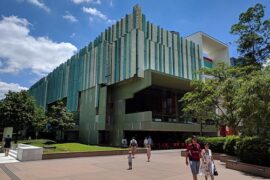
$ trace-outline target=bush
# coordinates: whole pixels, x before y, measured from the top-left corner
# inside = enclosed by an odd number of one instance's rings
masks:
[[[47,145],[56,144],[56,142],[51,140],[45,140],[47,141],[43,142],[43,144]]]
[[[229,155],[235,156],[236,154],[236,144],[239,140],[240,142],[240,137],[238,136],[227,136],[223,146],[224,153],[228,154]]]
[[[237,153],[240,159],[240,161],[247,163],[261,165],[269,166],[270,164],[270,160],[269,153],[268,148],[269,150],[269,142],[268,142],[264,139],[256,137],[245,137],[240,141],[236,143],[237,149]]]
[[[210,147],[209,148],[213,151],[211,152],[217,153],[221,153],[225,152],[223,150],[223,146],[226,139],[226,137],[197,137],[198,141],[198,142],[201,146],[201,148],[204,148],[204,146],[207,142],[208,143]],[[187,144],[191,142],[191,138],[189,138],[185,141]]]
[[[224,153],[223,146],[226,139],[226,137],[209,137],[211,138],[207,138],[207,143],[209,143],[209,148],[213,151],[211,152],[218,153]]]

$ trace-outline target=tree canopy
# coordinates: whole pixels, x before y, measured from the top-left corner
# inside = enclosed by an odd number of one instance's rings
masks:
[[[232,128],[236,132],[240,132],[246,135],[257,135],[270,137],[270,95],[269,91],[270,87],[270,72],[269,67],[263,68],[262,64],[268,59],[270,59],[270,19],[264,19],[264,6],[258,3],[254,7],[250,7],[246,12],[240,14],[239,18],[239,22],[231,27],[231,33],[240,37],[236,41],[240,55],[237,59],[241,66],[231,67],[224,64],[215,64],[215,67],[211,69],[202,69],[199,73],[210,76],[204,81],[192,81],[193,90],[185,94],[181,101],[184,102],[183,112],[190,115],[194,118],[201,120],[210,119],[215,120],[217,124],[226,125]]]
[[[76,125],[75,124],[73,117],[73,114],[70,112],[68,112],[63,102],[61,101],[57,101],[55,104],[48,108],[47,114],[46,114],[48,117],[48,122],[50,126],[50,131],[54,133],[58,130],[62,131],[61,132],[61,136],[62,136],[62,132],[67,129],[72,128]]]
[[[251,135],[255,133],[259,135],[269,135],[270,121],[270,95],[269,91],[270,87],[270,69],[267,68],[260,70],[253,66],[237,67],[230,67],[222,63],[221,63],[212,69],[202,69],[201,72],[211,77],[204,82],[196,80],[192,82],[193,90],[185,94],[181,100],[184,102],[183,112],[190,115],[194,118],[201,120],[206,120],[208,119],[215,120],[218,125],[227,125],[232,128],[235,132],[241,132],[248,135]]]
[[[27,127],[27,126],[31,126],[38,130],[42,129],[43,128],[46,122],[46,118],[44,113],[42,109],[36,105],[35,100],[29,95],[27,91],[15,92],[13,92],[9,91],[4,99],[0,101],[0,125],[3,127],[11,126],[13,127],[15,132],[17,132]]]
[[[240,57],[238,59],[242,65],[261,64],[266,62],[266,60],[270,58],[270,19],[263,19],[265,14],[264,9],[265,7],[261,4],[257,4],[253,7],[251,7],[245,12],[240,14],[239,18],[239,22],[231,27],[231,34],[240,36],[236,42],[238,46],[237,50],[240,54]]]

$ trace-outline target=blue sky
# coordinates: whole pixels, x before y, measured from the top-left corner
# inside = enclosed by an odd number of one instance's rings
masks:
[[[237,23],[239,14],[257,3],[261,3],[266,6],[265,13],[265,18],[270,19],[270,0],[191,0],[187,1],[183,0],[176,1],[176,0],[105,0],[0,0],[0,100],[7,90],[18,90],[28,88],[38,80],[90,42],[115,21],[132,12],[132,8],[135,4],[139,4],[142,8],[142,12],[146,15],[147,20],[168,30],[178,31],[182,36],[186,36],[198,31],[203,31],[230,46],[230,56],[237,56],[236,47],[233,43],[237,37],[230,35],[229,31],[232,24]]]

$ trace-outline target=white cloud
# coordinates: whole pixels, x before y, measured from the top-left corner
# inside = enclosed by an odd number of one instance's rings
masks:
[[[87,3],[97,4],[101,4],[101,0],[72,0],[72,2],[76,4]]]
[[[1,82],[0,80],[0,99],[1,99],[5,98],[5,94],[9,92],[7,91],[11,91],[18,92],[22,90],[27,90],[28,88],[20,86],[20,85],[15,83],[11,83]]]
[[[28,34],[30,31],[28,27],[30,23],[25,19],[19,18],[15,16],[8,17],[4,17],[0,22],[0,57],[2,64],[0,68],[0,73],[17,73],[23,70],[29,70],[36,74],[41,76],[45,75],[50,72],[56,67],[60,64],[64,62],[74,54],[78,50],[75,46],[70,43],[64,42],[54,42],[47,37],[34,37]]]
[[[95,17],[104,21],[110,24],[115,22],[115,20],[110,19],[104,14],[100,11],[94,8],[89,7],[89,8],[84,7],[82,8],[83,12],[84,12],[91,15],[93,17],[90,17],[90,22],[93,21],[94,16]]]
[[[50,12],[50,8],[49,8],[40,0],[28,0],[26,1],[38,7],[43,9],[44,10],[48,12]]]
[[[63,16],[63,18],[71,22],[76,22],[79,21],[75,18],[77,17],[75,17],[68,12],[67,13],[67,14]]]

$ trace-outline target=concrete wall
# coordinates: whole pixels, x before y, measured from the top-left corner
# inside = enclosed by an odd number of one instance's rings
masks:
[[[107,102],[106,103],[107,97],[107,87],[104,87],[100,88],[91,88],[81,92],[80,116],[79,129],[79,138],[82,143],[91,144],[98,144],[99,141],[98,136],[98,131],[101,130],[105,130],[106,128],[106,112],[107,106],[106,108]]]

